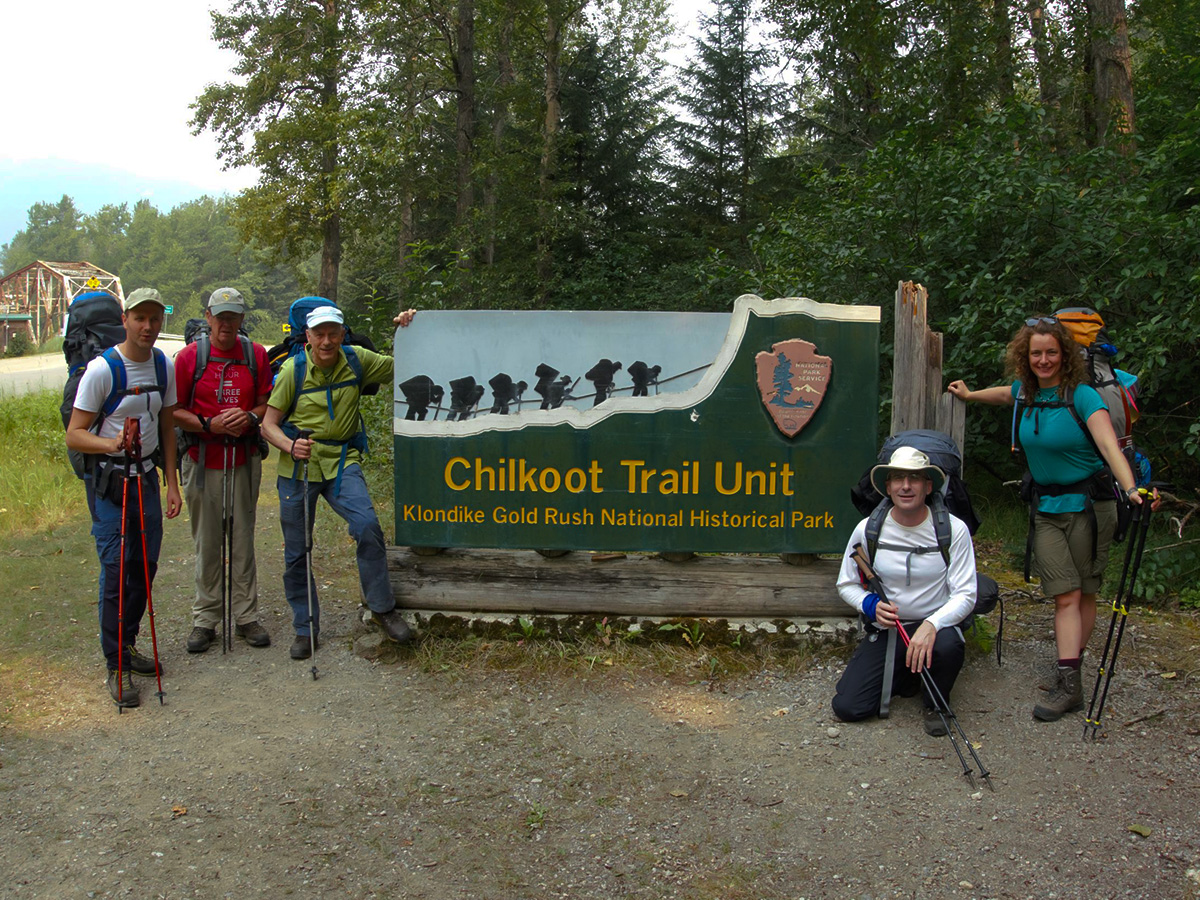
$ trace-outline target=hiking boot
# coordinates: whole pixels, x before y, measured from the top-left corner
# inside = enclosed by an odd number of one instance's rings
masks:
[[[1058,664],[1056,659],[1049,668],[1044,678],[1038,686],[1038,690],[1049,692],[1054,690],[1058,682]],[[1081,671],[1085,653],[1081,651],[1080,655]]]
[[[310,658],[312,654],[312,650],[320,646],[319,638],[313,638],[310,646],[310,637],[306,635],[296,635],[290,649],[290,655],[292,659],[299,660],[304,660]]]
[[[198,626],[193,628],[187,640],[187,651],[190,653],[203,653],[208,649],[215,639],[216,635],[215,629],[200,627]]]
[[[134,686],[129,669],[125,669],[121,672],[119,681],[117,669],[109,669],[107,677],[107,686],[114,702],[121,708],[134,708],[140,706],[140,695],[138,689]]]
[[[141,654],[132,645],[127,648],[128,652],[128,669],[133,674],[141,676],[162,676],[162,669],[161,662],[156,666],[154,660]]]
[[[1049,722],[1058,721],[1064,714],[1083,710],[1083,703],[1080,670],[1070,667],[1057,667],[1057,683],[1044,700],[1034,706],[1033,715],[1037,720]]]
[[[947,735],[948,731],[947,726],[936,709],[930,708],[925,708],[923,718],[924,730],[929,736],[936,737],[941,737]]]
[[[270,638],[268,633],[264,627],[259,623],[255,621],[244,624],[237,625],[235,631],[236,635],[244,639],[247,644],[253,647],[266,647],[270,645]]]
[[[386,613],[371,612],[371,622],[381,629],[384,634],[389,640],[401,644],[408,642],[411,636],[411,629],[398,608],[394,608]]]

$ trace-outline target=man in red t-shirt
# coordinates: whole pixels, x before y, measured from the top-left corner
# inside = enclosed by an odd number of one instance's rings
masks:
[[[229,599],[236,634],[253,647],[268,647],[271,637],[259,622],[254,536],[262,464],[258,430],[271,390],[271,372],[264,347],[239,334],[247,307],[240,293],[232,288],[219,288],[211,294],[204,316],[210,333],[185,346],[174,359],[178,397],[174,421],[192,439],[186,453],[181,453],[182,476],[196,550],[196,593],[193,608],[193,628],[187,640],[187,652],[202,653],[215,641],[217,624],[222,621],[223,541],[229,540],[227,528],[232,530]],[[207,362],[197,374],[197,365],[207,354]]]

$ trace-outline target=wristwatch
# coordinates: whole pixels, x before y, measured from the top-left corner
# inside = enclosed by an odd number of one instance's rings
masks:
[[[1133,498],[1131,497],[1139,491],[1136,485],[1130,488],[1125,492],[1128,499],[1129,498]]]
[[[248,416],[252,423],[253,427],[257,427],[261,425],[261,418],[252,411],[248,411]]]
[[[207,418],[197,413],[197,418],[201,426],[202,431],[206,433],[210,433],[210,428],[211,418]]]

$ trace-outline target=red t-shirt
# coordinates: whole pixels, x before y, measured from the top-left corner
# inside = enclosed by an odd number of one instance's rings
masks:
[[[198,343],[192,342],[179,351],[174,360],[179,407],[208,418],[230,408],[253,409],[259,396],[269,395],[272,385],[272,377],[265,348],[260,344],[252,342],[258,373],[258,384],[254,385],[250,368],[242,362],[242,349],[240,341],[227,353],[212,344],[208,365],[193,389]],[[222,436],[200,433],[201,446],[208,448],[205,459],[206,468],[219,469],[223,468]],[[246,461],[246,441],[237,441],[235,445],[234,465],[242,465]],[[191,447],[188,452],[194,461],[199,461],[199,447]]]

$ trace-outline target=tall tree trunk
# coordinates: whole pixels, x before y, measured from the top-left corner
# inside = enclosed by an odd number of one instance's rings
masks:
[[[409,297],[408,271],[410,254],[410,245],[415,241],[414,210],[415,202],[414,193],[410,186],[406,185],[401,190],[401,202],[399,214],[400,229],[397,239],[397,268],[399,291],[399,310],[403,311],[410,306]]]
[[[338,0],[325,0],[324,13],[326,21],[324,55],[324,68],[321,100],[325,115],[325,124],[330,130],[323,145],[321,156],[321,214],[322,248],[318,287],[318,293],[336,303],[342,246],[336,184],[339,152],[336,127],[336,115],[339,103],[340,45]]]
[[[993,24],[995,39],[997,86],[998,96],[1003,103],[1011,100],[1014,94],[1013,32],[1010,0],[993,0]]]
[[[1087,0],[1090,27],[1089,46],[1092,74],[1092,95],[1095,126],[1095,141],[1113,146],[1125,155],[1133,154],[1135,126],[1131,56],[1124,0]]]
[[[463,246],[459,258],[459,267],[465,269],[471,268],[474,243],[471,237],[470,219],[474,205],[473,173],[474,165],[474,146],[476,130],[476,95],[474,31],[475,27],[475,10],[473,0],[459,0],[455,64],[457,98],[456,161],[456,184],[457,192],[455,222]]]
[[[1049,123],[1053,131],[1057,131],[1058,123],[1059,95],[1057,82],[1051,59],[1051,52],[1047,35],[1046,11],[1043,0],[1030,0],[1027,7],[1041,104],[1047,112]]]
[[[552,233],[555,203],[554,183],[557,172],[557,148],[561,114],[560,103],[560,63],[564,22],[555,3],[548,4],[545,38],[545,108],[542,156],[539,171],[539,196],[537,258],[537,273],[543,297],[553,273]]]
[[[498,167],[503,155],[503,145],[509,117],[508,89],[515,81],[515,73],[511,53],[514,25],[514,18],[511,8],[504,10],[504,18],[500,26],[497,51],[497,75],[498,98],[492,123],[492,160],[485,183],[483,207],[487,233],[483,252],[486,265],[491,266],[495,263],[497,194],[499,183]]]

